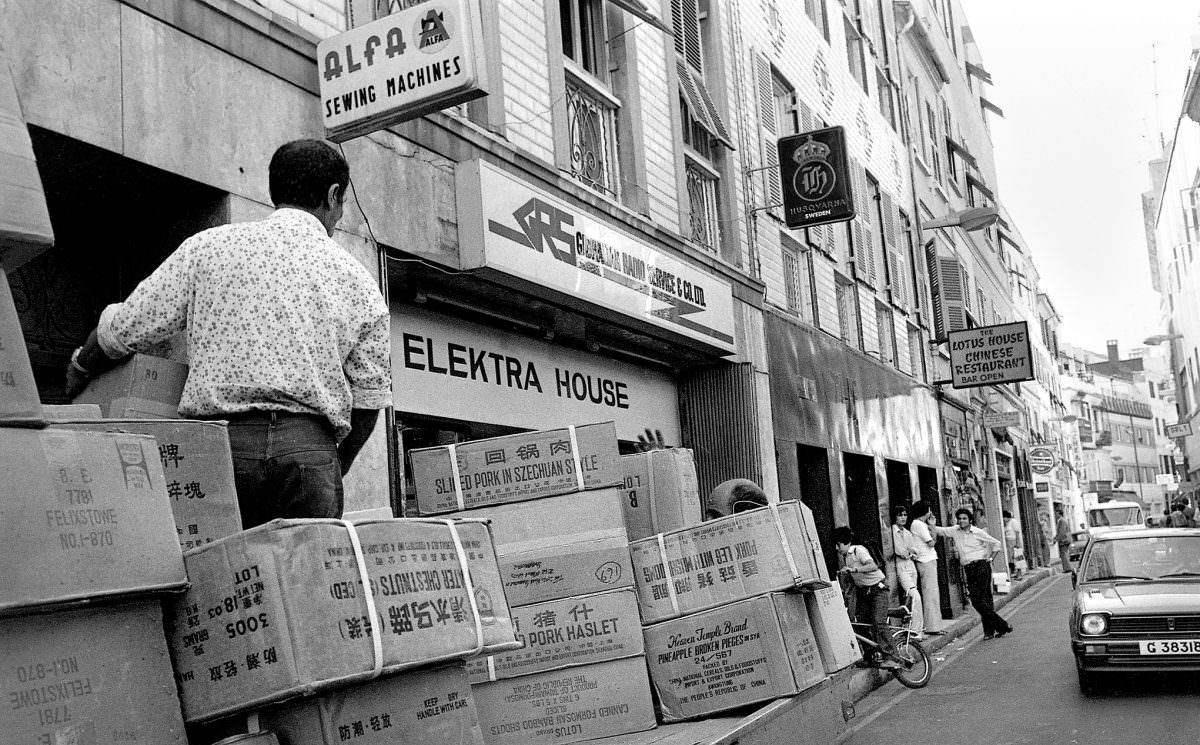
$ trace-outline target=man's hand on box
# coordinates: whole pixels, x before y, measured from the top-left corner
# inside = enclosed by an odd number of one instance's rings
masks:
[[[639,452],[647,452],[655,450],[669,449],[671,447],[665,443],[661,430],[646,428],[643,434],[638,434],[637,448]]]

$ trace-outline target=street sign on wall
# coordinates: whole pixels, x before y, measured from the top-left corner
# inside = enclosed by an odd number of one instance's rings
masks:
[[[322,117],[328,139],[338,143],[425,114],[486,95],[488,67],[483,51],[482,28],[476,3],[466,0],[429,0],[326,39],[318,44],[317,57]]]
[[[780,138],[777,144],[782,184],[785,225],[792,230],[853,219],[856,214],[848,165],[848,159],[843,126],[835,126]]]
[[[952,383],[955,389],[1034,380],[1032,351],[1027,322],[1019,322],[972,328],[948,332]]]
[[[1019,427],[1021,423],[1021,414],[1017,411],[1002,412],[985,414],[983,418],[985,427],[990,428]]]
[[[1165,433],[1168,438],[1177,438],[1181,437],[1192,436],[1193,433],[1190,421],[1174,424],[1166,425]]]
[[[1044,475],[1049,473],[1054,469],[1057,464],[1057,458],[1053,450],[1047,447],[1037,446],[1029,449],[1027,455],[1030,469],[1035,473]]]

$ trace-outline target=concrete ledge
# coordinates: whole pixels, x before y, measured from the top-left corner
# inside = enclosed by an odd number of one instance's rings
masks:
[[[922,646],[932,655],[964,636],[980,625],[979,616],[971,609],[959,618],[948,623],[945,636],[926,636],[922,641]],[[857,702],[877,688],[892,680],[892,675],[873,668],[852,668],[840,671],[839,676],[849,673],[849,686],[853,701]],[[1012,582],[1010,592],[1006,594],[994,596],[996,610],[1000,610],[1013,600],[1041,581],[1052,577],[1056,572],[1050,568],[1039,568],[1025,573],[1021,579]]]

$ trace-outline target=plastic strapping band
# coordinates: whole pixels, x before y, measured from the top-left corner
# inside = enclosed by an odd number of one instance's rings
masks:
[[[246,723],[247,733],[256,733],[262,731],[259,714],[257,711],[252,711],[246,715]]]
[[[584,491],[584,479],[582,471],[578,440],[575,425],[570,425],[568,429],[572,453],[573,463],[576,475],[577,491]]]
[[[472,654],[478,654],[483,650],[484,644],[482,621],[477,605],[473,583],[465,551],[458,532],[456,523],[451,519],[445,519],[440,521],[449,528],[464,579],[465,588],[475,625],[476,639],[476,645]]]
[[[777,503],[770,503],[768,506],[771,512],[779,534],[783,551],[793,578],[800,578],[799,570],[781,519],[779,507]]]
[[[497,680],[496,674],[495,659],[491,654],[486,657],[487,665],[487,672],[488,680],[493,682]]]
[[[664,534],[660,533],[655,535],[659,549],[659,555],[664,567],[664,572],[667,582],[668,595],[671,602],[673,614],[678,614],[680,610],[677,595],[674,586],[674,578],[671,573],[665,545]]]
[[[456,445],[452,443],[447,446],[450,460],[450,465],[454,484],[458,510],[461,511],[466,509],[465,505],[460,476],[460,471],[457,460]]]
[[[646,460],[647,468],[647,488],[644,495],[646,499],[647,512],[650,519],[650,529],[655,533],[662,532],[659,527],[659,522],[657,511],[658,500],[654,499],[655,491],[655,466],[654,462],[655,456],[652,450],[647,456]]]
[[[371,637],[373,649],[374,663],[371,672],[371,678],[377,677],[382,673],[383,665],[382,632],[377,616],[377,611],[367,566],[357,531],[353,523],[342,520],[340,522],[348,531],[356,562],[359,572],[367,607],[367,615],[370,625],[368,631]]]

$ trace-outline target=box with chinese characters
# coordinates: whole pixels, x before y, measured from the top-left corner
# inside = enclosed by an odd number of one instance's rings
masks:
[[[192,586],[185,595],[167,606],[167,633],[186,721],[202,722],[296,696],[425,665],[518,647],[488,525],[478,520],[398,519],[357,523],[323,519],[277,520],[186,552],[185,561]]]
[[[621,478],[615,425],[611,422],[520,433],[450,445],[410,450],[417,508],[422,515],[437,514],[616,485]]]
[[[824,680],[825,674],[803,596],[798,593],[771,593],[645,627],[644,631],[648,664],[663,721],[671,722],[694,718],[758,702],[798,693]]]
[[[278,736],[280,742],[289,745],[341,745],[348,742],[357,745],[395,745],[400,742],[427,745],[484,745],[475,705],[462,663],[390,676],[266,708],[258,714],[261,725]]]
[[[683,448],[671,448],[621,456],[623,505],[629,537],[631,541],[695,525],[701,522],[703,517],[696,470],[692,450]]]
[[[648,730],[656,727],[656,722],[645,658],[638,656],[472,685],[482,731],[487,745],[561,745]]]
[[[162,607],[156,600],[139,600],[112,605],[62,611],[51,614],[0,619],[0,686],[5,704],[0,710],[0,741],[7,743],[40,743],[92,745],[126,745],[130,743],[153,743],[157,745],[186,745],[183,722],[162,627]]]
[[[174,516],[180,544],[185,551],[241,531],[242,525],[237,497],[227,426],[224,422],[156,419],[146,420],[102,419],[55,422],[54,426],[80,431],[130,432],[154,436],[166,482],[166,494]]]
[[[823,562],[817,562],[819,549],[799,503],[790,501],[724,517],[687,528],[632,542],[630,550],[643,622],[649,624],[769,592],[799,587],[828,586]]]
[[[560,599],[511,608],[517,639],[525,645],[520,649],[470,659],[467,669],[472,684],[579,665],[643,655],[643,639],[636,597],[632,589],[621,589],[600,593]]]
[[[174,519],[165,495],[165,480],[154,439],[143,435],[2,427],[0,431],[0,569],[0,615],[132,595],[181,591],[188,584]]]
[[[506,594],[510,604],[514,606],[632,586],[633,577],[619,489],[609,488],[454,513],[459,516],[486,519],[491,523]]]

